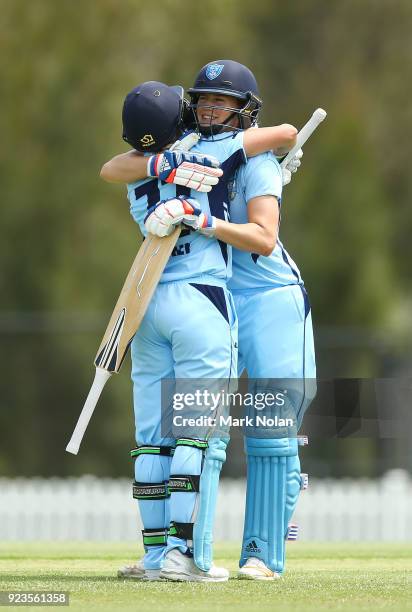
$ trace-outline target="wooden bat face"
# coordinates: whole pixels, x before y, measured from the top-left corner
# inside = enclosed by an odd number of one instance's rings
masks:
[[[139,250],[126,279],[94,361],[95,366],[111,372],[118,372],[131,342],[141,322],[168,260],[180,234],[180,228],[176,228],[171,235],[162,238],[149,234],[144,241]]]

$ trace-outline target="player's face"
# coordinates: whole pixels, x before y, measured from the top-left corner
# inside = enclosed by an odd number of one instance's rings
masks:
[[[200,126],[204,126],[206,127],[211,125],[224,124],[234,127],[240,127],[237,114],[226,123],[226,122],[233,113],[230,109],[237,109],[241,107],[241,101],[234,97],[220,94],[206,93],[199,95],[197,106],[197,116]]]

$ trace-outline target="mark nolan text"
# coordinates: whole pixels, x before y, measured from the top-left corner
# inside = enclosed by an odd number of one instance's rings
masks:
[[[217,418],[203,415],[195,418],[184,417],[181,415],[175,415],[173,418],[173,425],[176,427],[216,427],[217,423],[221,427],[254,427],[258,426],[265,427],[294,427],[295,424],[294,419],[288,418],[281,418],[277,416],[271,418],[263,415],[263,416],[236,418],[231,416],[225,416],[221,415]]]

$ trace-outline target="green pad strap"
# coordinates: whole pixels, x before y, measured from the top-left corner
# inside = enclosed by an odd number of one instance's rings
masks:
[[[174,536],[182,539],[189,540],[193,540],[193,523],[180,523],[173,521],[170,524],[169,532],[169,536]]]
[[[167,540],[168,530],[165,528],[160,528],[158,529],[148,529],[142,530],[143,541],[144,547],[153,546],[164,546],[167,544]]]
[[[135,458],[141,455],[148,454],[152,455],[169,456],[173,456],[174,451],[174,447],[166,446],[157,446],[143,445],[129,451],[132,458]]]
[[[134,481],[133,486],[133,498],[140,500],[148,500],[165,499],[169,497],[170,495],[168,491],[167,485],[165,482],[159,483],[143,483]]]
[[[198,493],[200,484],[200,475],[175,475],[171,475],[167,486],[169,494],[173,492],[181,492]]]
[[[207,441],[203,440],[187,438],[181,438],[176,441],[176,447],[181,446],[188,446],[197,448],[201,450],[205,450],[209,447]]]

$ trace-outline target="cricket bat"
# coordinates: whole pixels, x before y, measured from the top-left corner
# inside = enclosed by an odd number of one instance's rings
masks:
[[[66,448],[67,452],[77,455],[82,439],[104,387],[112,374],[118,372],[127,353],[130,344],[144,316],[167,262],[180,235],[181,228],[177,226],[170,235],[162,238],[149,234],[144,241],[139,250],[126,279],[93,363],[96,368],[95,377],[71,438]],[[188,150],[198,142],[200,136],[193,132],[170,147],[171,150]]]
[[[147,236],[139,250],[127,276],[123,287],[96,355],[94,362],[96,369],[94,380],[71,438],[66,448],[67,453],[77,454],[84,434],[103,389],[112,374],[118,372],[127,353],[130,344],[142,320],[168,260],[180,234],[180,227],[176,227],[170,236],[160,238],[151,234]]]

